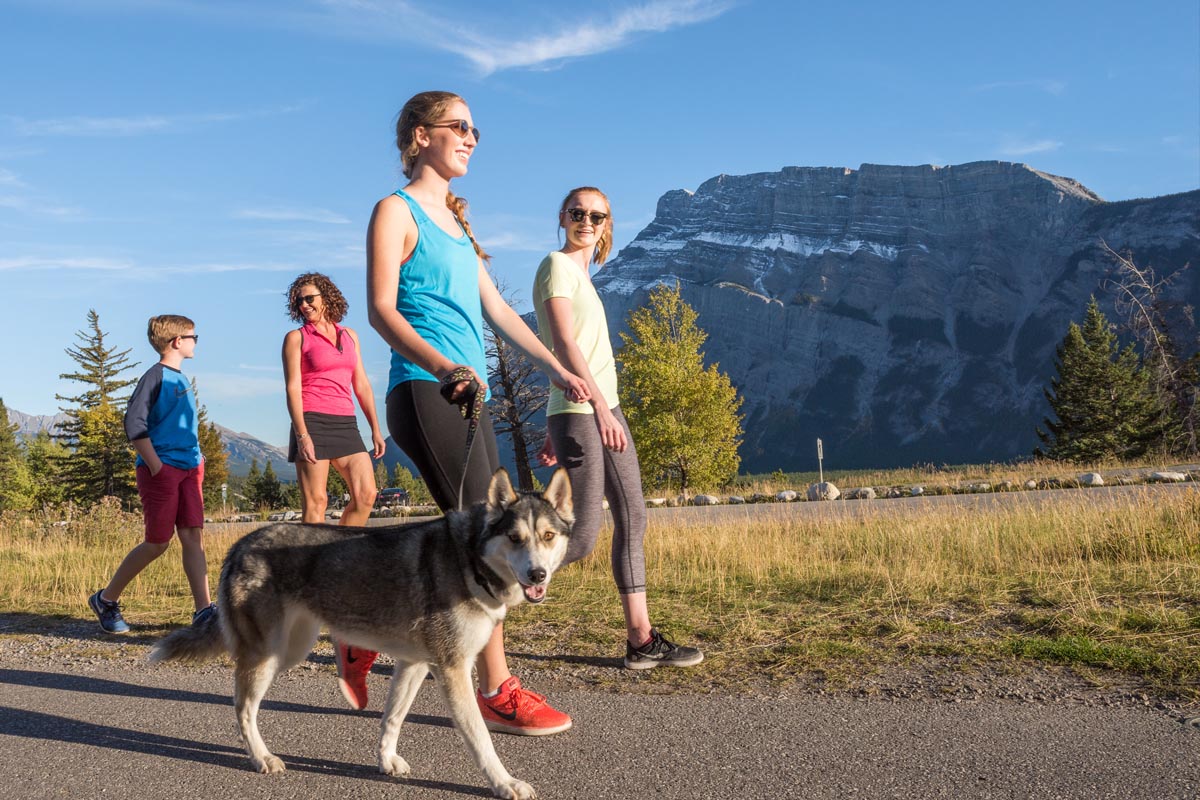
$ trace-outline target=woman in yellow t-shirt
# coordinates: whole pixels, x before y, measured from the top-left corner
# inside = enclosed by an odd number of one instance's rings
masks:
[[[568,193],[559,210],[559,224],[565,231],[566,244],[543,259],[534,282],[534,300],[540,337],[564,367],[585,380],[590,391],[590,402],[573,403],[556,387],[552,387],[547,413],[549,434],[538,459],[545,467],[559,462],[570,475],[576,519],[564,565],[582,558],[593,550],[603,517],[602,501],[607,496],[614,521],[612,569],[622,602],[627,630],[625,667],[642,670],[659,666],[692,666],[704,660],[699,649],[674,644],[651,626],[646,598],[643,540],[647,520],[637,457],[627,423],[618,405],[617,378],[604,308],[589,278],[590,264],[602,265],[612,247],[612,219],[607,197],[595,187],[579,187]]]

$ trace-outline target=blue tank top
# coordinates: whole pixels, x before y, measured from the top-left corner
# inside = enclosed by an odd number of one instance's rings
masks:
[[[479,285],[479,261],[472,242],[465,232],[458,238],[450,236],[427,215],[416,201],[401,189],[394,193],[407,203],[418,229],[418,240],[409,258],[401,267],[397,290],[396,308],[423,339],[454,363],[471,366],[486,383],[488,379],[483,337],[483,325]],[[392,350],[388,392],[400,383],[412,380],[439,382],[434,375]]]

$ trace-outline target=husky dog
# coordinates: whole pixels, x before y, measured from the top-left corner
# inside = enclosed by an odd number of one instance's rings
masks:
[[[224,560],[220,577],[217,615],[168,636],[155,645],[150,660],[203,661],[229,651],[235,663],[235,709],[241,736],[255,770],[265,774],[284,771],[284,763],[268,751],[256,725],[260,703],[276,675],[307,658],[323,624],[334,637],[353,646],[387,653],[397,661],[383,716],[377,763],[385,775],[406,776],[411,768],[396,750],[400,727],[428,671],[434,671],[456,725],[496,797],[523,799],[536,797],[531,785],[513,778],[497,757],[474,696],[471,666],[510,605],[545,600],[548,583],[564,557],[574,517],[567,471],[558,469],[544,494],[514,491],[504,469],[493,474],[486,502],[426,523],[367,529],[318,524],[278,523],[256,530],[235,543]]]

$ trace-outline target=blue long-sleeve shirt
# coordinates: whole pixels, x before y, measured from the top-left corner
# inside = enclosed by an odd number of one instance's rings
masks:
[[[148,437],[161,461],[180,469],[192,469],[201,465],[202,457],[199,445],[197,410],[190,383],[181,371],[157,362],[141,378],[130,399],[124,419],[125,432],[130,442]],[[145,463],[140,453],[137,458],[138,467]]]

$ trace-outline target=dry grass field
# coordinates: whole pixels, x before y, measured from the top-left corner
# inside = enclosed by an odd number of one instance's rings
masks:
[[[1052,505],[963,510],[952,506],[919,515],[891,515],[882,500],[852,518],[811,521],[766,515],[754,524],[681,525],[652,514],[646,540],[651,611],[656,624],[680,641],[699,643],[709,656],[704,672],[655,670],[648,680],[679,687],[701,679],[705,687],[789,682],[804,674],[835,684],[874,670],[926,658],[947,658],[963,664],[1002,664],[1016,668],[1031,661],[1067,664],[1086,675],[1124,674],[1163,694],[1194,700],[1200,698],[1200,493],[1135,493],[1118,505],[1097,508],[1084,491],[1063,491]],[[102,585],[126,551],[140,539],[140,517],[101,506],[63,526],[48,518],[8,515],[0,519],[0,607],[5,611],[88,619],[86,596]],[[556,576],[548,603],[511,612],[507,647],[547,662],[619,658],[624,628],[607,558],[609,539],[604,535],[593,555]],[[192,608],[175,546],[130,586],[123,600],[130,624],[156,627],[186,623]],[[207,546],[213,582],[226,549],[242,531],[210,527]]]

